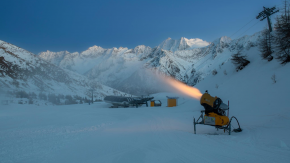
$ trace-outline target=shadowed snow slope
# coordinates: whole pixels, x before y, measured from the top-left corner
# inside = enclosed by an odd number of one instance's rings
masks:
[[[289,65],[282,66],[274,60],[270,62],[264,61],[257,55],[247,55],[251,63],[241,71],[236,72],[234,65],[230,62],[225,62],[221,67],[217,66],[217,75],[209,75],[195,86],[203,93],[207,89],[212,96],[218,96],[226,103],[230,100],[230,116],[237,116],[243,130],[241,133],[233,133],[229,135],[221,130],[217,131],[214,127],[209,126],[197,125],[197,135],[193,134],[193,117],[197,118],[203,108],[196,100],[173,93],[163,93],[155,94],[155,100],[162,100],[162,107],[116,108],[109,108],[110,105],[102,102],[91,105],[49,106],[40,107],[25,105],[6,105],[0,107],[0,124],[6,124],[0,126],[0,162],[28,162],[32,163],[67,162],[84,162],[88,163],[101,162],[113,162],[117,163],[140,162],[148,163],[183,162],[235,162],[239,163],[252,162],[270,163],[274,162],[285,163],[290,161],[290,110],[288,105],[290,88]],[[178,107],[166,107],[166,96],[180,96]],[[277,83],[273,83],[271,77],[275,74]],[[232,123],[233,127],[237,127],[237,123]]]

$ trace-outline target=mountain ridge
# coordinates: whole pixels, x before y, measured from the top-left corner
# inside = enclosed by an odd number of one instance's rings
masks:
[[[211,42],[206,46],[196,48],[189,42],[203,42],[197,39],[188,39],[183,37],[177,40],[169,38],[164,41],[159,45],[153,48],[143,45],[136,46],[135,48],[131,49],[124,47],[106,49],[95,45],[80,53],[78,52],[71,53],[66,51],[58,52],[50,52],[50,51],[39,53],[38,57],[39,57],[64,69],[70,70],[82,75],[86,76],[91,80],[95,80],[101,83],[122,91],[133,94],[153,93],[147,90],[155,90],[154,93],[160,91],[156,83],[154,75],[151,76],[144,72],[147,70],[153,71],[153,74],[161,74],[173,77],[189,85],[194,85],[212,72],[215,62],[219,62],[220,66],[223,62],[227,62],[233,53],[240,51],[246,52],[252,48],[256,48],[262,33],[258,32],[250,36],[245,36],[233,40],[226,36],[221,37]],[[225,55],[229,57],[221,61],[216,59],[220,55]],[[142,80],[136,80],[143,74],[147,77],[142,77]],[[147,86],[140,90],[140,86]],[[129,87],[128,83],[131,83]]]
[[[152,93],[147,91],[156,89],[157,93],[159,88],[153,88],[156,83],[151,81],[155,79],[154,75],[148,78],[148,73],[144,73],[144,70],[159,71],[158,73],[174,77],[174,78],[190,85],[194,85],[203,78],[210,74],[211,69],[210,66],[218,55],[227,55],[230,57],[229,53],[245,50],[246,51],[253,47],[257,47],[257,42],[261,36],[259,32],[250,36],[246,36],[233,40],[226,36],[221,37],[210,43],[197,38],[195,39],[189,39],[182,37],[178,40],[174,40],[169,37],[157,46],[153,48],[143,45],[136,46],[135,48],[131,49],[120,47],[118,48],[104,49],[98,46],[91,47],[87,50],[76,55],[67,54],[64,60],[62,60],[58,66],[80,73],[92,79],[96,79],[101,83],[105,83],[110,86],[123,91],[135,94]],[[142,78],[142,81],[136,79],[143,74],[147,74],[147,78]],[[151,88],[146,87],[142,90],[140,89],[138,85],[147,86],[151,85]],[[203,47],[196,48],[195,45],[201,43]],[[39,57],[45,58],[45,53],[40,53]],[[82,57],[82,53],[88,53],[87,57]],[[207,70],[203,70],[207,66],[208,66]],[[127,83],[132,83],[129,87]],[[140,90],[137,92],[134,90]]]
[[[98,90],[94,97],[98,98],[102,98],[107,95],[120,94],[126,94],[121,92],[104,85],[95,80],[90,80],[86,77],[79,74],[59,67],[41,58],[26,50],[1,40],[0,41],[1,69],[0,86],[4,91],[13,90],[24,90],[32,92],[38,92],[55,93],[73,95],[78,95],[84,97],[90,97],[91,95],[90,89]]]

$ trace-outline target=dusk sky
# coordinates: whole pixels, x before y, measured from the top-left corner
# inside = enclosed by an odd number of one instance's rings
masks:
[[[222,36],[227,36],[233,39],[260,31],[267,26],[266,19],[262,22],[254,18],[263,10],[263,6],[268,7],[281,7],[282,1],[278,0],[176,0],[86,0],[7,0],[1,1],[0,14],[0,40],[8,42],[32,52],[36,54],[45,50],[56,51],[82,52],[95,44],[104,48],[121,47],[133,48],[138,45],[144,45],[152,47],[156,46],[169,37],[176,39],[183,37],[190,38],[199,38],[204,40],[210,42]],[[275,16],[271,16],[273,23]],[[250,23],[243,28],[247,23]]]

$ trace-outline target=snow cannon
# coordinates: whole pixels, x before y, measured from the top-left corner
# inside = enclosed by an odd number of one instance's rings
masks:
[[[229,120],[230,119],[226,116],[225,115],[225,110],[228,110],[228,105],[224,104],[221,99],[215,96],[216,97],[212,97],[209,93],[208,95],[208,91],[205,91],[207,92],[203,94],[200,100],[200,104],[204,107],[205,117],[204,115],[205,121],[204,123],[210,125],[214,125],[223,126],[228,124]]]
[[[209,94],[207,90],[201,97],[200,102],[200,103],[204,108],[205,109],[201,111],[201,114],[199,118],[198,118],[196,122],[194,117],[193,121],[194,127],[194,132],[196,135],[196,124],[200,124],[214,126],[217,130],[220,129],[224,129],[224,133],[225,131],[229,132],[229,136],[231,133],[231,122],[233,118],[236,119],[237,122],[239,126],[239,128],[232,130],[235,132],[241,132],[242,130],[236,117],[232,116],[229,120],[229,101],[227,106],[221,99],[216,96],[214,97]],[[227,116],[226,114],[227,111]]]
[[[221,99],[217,97],[218,96],[212,97],[208,92],[207,90],[202,96],[200,100],[200,104],[204,107],[205,111],[205,115],[206,114],[213,112],[217,114],[222,115],[224,114],[224,110],[228,110],[229,109],[228,105],[224,104]]]

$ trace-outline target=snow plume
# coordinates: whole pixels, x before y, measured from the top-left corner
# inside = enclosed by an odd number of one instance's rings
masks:
[[[191,97],[195,99],[200,100],[200,99],[202,95],[202,94],[197,88],[186,85],[186,84],[179,81],[171,77],[163,77],[163,81],[177,92],[178,92],[184,95]]]
[[[159,90],[164,90],[165,92],[169,92],[178,93],[183,95],[188,96],[197,100],[200,100],[202,94],[197,88],[190,86],[189,86],[184,83],[177,80],[172,77],[168,76],[161,72],[155,71],[152,70],[151,72],[152,76],[156,76],[155,77],[158,82],[162,84],[158,84]]]
[[[190,97],[199,100],[202,95],[202,93],[196,88],[187,85],[169,76],[158,70],[154,69],[142,69],[140,70],[135,72],[132,76],[120,83],[119,88],[121,90],[128,93],[136,95],[140,95],[153,94],[159,92],[167,92],[178,93],[181,95],[189,96]],[[134,90],[134,92],[131,91]]]
[[[164,75],[154,70],[141,68],[140,69],[136,71],[129,77],[125,80],[121,81],[121,82],[116,84],[115,87],[119,90],[132,94],[140,96],[141,95],[153,94],[159,92],[163,92],[168,90],[166,86],[165,87],[163,81],[161,81],[158,77]]]

